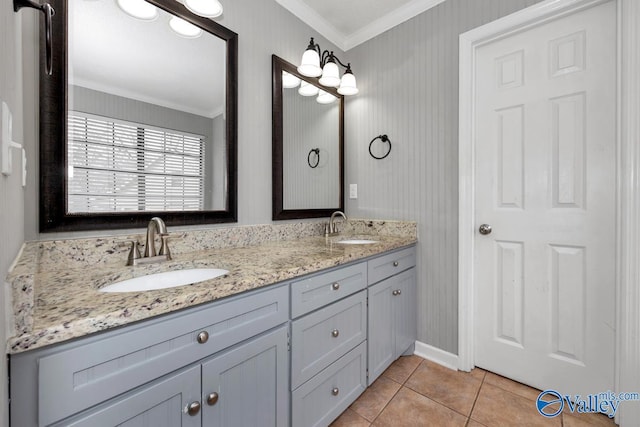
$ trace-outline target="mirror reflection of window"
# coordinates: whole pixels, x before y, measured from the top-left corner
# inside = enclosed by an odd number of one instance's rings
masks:
[[[169,24],[173,16],[159,9],[156,17],[147,21],[134,18],[123,11],[115,1],[69,1],[68,6],[69,42],[68,69],[68,114],[78,117],[98,117],[105,123],[111,123],[111,140],[125,140],[123,123],[132,124],[138,145],[141,139],[150,148],[153,131],[160,133],[166,146],[139,150],[136,154],[116,144],[111,147],[111,170],[98,173],[98,167],[90,166],[84,169],[77,164],[69,165],[69,176],[73,170],[73,181],[68,177],[67,211],[71,213],[88,212],[226,210],[227,206],[227,173],[225,125],[226,45],[224,40],[200,30],[197,36],[176,33]],[[103,164],[107,158],[93,146],[72,144],[69,138],[68,157],[78,163],[77,155],[83,146],[88,156],[83,161],[90,165]],[[129,167],[117,172],[133,158],[137,159],[138,174],[134,177]],[[199,145],[197,158],[192,157],[191,138]],[[67,132],[76,134],[74,122],[70,120]],[[80,175],[86,181],[81,187],[78,183]],[[108,174],[112,182],[106,184]]]
[[[169,129],[153,128],[144,125],[76,112],[70,112],[68,118],[68,182],[69,186],[68,209],[70,213],[141,211],[190,211],[203,209],[204,175],[203,153],[205,136],[180,133]]]

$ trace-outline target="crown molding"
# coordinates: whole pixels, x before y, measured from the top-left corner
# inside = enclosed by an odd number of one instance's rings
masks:
[[[371,39],[396,26],[436,6],[444,2],[446,0],[413,0],[408,3],[396,9],[346,37],[344,41],[344,50],[347,51]]]
[[[281,5],[332,43],[345,52],[410,19],[436,6],[446,0],[413,0],[376,20],[353,33],[349,34],[345,34],[330,23],[302,0],[275,0]]]
[[[277,0],[275,1],[302,21],[308,25],[336,46],[343,51],[345,51],[344,47],[347,36],[330,23],[313,9],[301,0]]]

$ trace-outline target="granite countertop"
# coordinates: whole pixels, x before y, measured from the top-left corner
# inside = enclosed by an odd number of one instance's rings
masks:
[[[375,255],[414,244],[416,240],[415,235],[351,235],[328,238],[323,237],[306,237],[294,240],[267,241],[245,246],[215,248],[175,254],[171,261],[141,266],[125,267],[121,252],[112,256],[118,258],[116,263],[69,262],[67,267],[63,260],[58,259],[54,266],[51,262],[44,268],[41,247],[25,247],[14,269],[8,278],[12,288],[14,335],[7,340],[7,353],[17,353],[38,348],[177,310],[220,299]],[[230,271],[225,276],[185,286],[137,293],[105,293],[97,291],[100,287],[122,280],[153,273],[188,268],[221,268]],[[344,245],[335,242],[346,237],[373,238],[379,243],[366,245]]]

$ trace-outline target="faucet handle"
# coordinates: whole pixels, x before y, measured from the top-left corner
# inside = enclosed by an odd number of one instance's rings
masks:
[[[172,259],[170,250],[168,244],[168,240],[170,236],[168,233],[162,233],[160,234],[161,242],[161,246],[158,255],[165,255],[167,260],[171,260]]]
[[[134,265],[135,261],[136,260],[141,258],[141,254],[139,248],[139,244],[137,240],[132,240],[130,241],[131,245],[131,248],[128,255],[128,259],[126,265],[130,266]]]

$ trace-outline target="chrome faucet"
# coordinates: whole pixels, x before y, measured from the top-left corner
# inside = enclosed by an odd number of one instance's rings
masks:
[[[138,243],[135,239],[132,244],[127,263],[128,266],[142,264],[171,260],[171,254],[168,245],[168,239],[169,235],[164,221],[158,217],[154,217],[148,222],[145,244],[144,255],[141,256],[138,247]],[[161,244],[159,251],[156,251],[155,239],[156,233],[160,236]]]
[[[347,216],[341,211],[336,211],[331,214],[330,220],[328,224],[328,227],[325,227],[325,235],[329,235],[329,236],[338,234],[338,230],[337,230],[335,222],[335,218],[338,216],[342,216],[345,221],[347,221]]]

